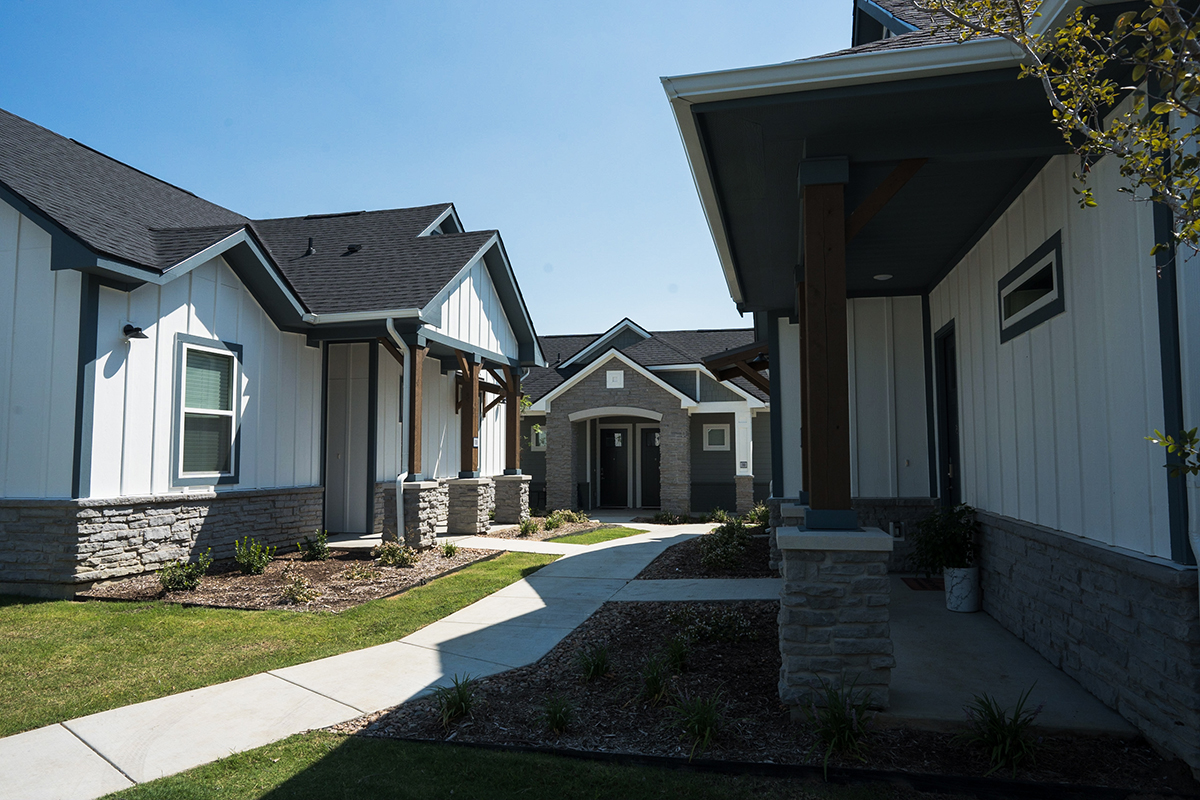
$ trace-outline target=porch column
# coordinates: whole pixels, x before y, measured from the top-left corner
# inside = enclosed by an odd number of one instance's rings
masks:
[[[461,375],[461,381],[459,389],[460,433],[460,465],[459,478],[479,478],[480,393],[479,382],[481,364],[477,356],[468,356],[460,351],[456,351]]]
[[[801,490],[800,501],[802,505],[808,503],[809,477],[811,470],[811,449],[808,441],[809,429],[808,406],[806,390],[808,361],[806,348],[807,336],[805,327],[807,318],[805,284],[800,282],[796,287],[797,299],[796,303],[800,342],[799,350],[800,358],[799,380],[800,384],[801,450]]]
[[[745,514],[754,507],[753,490],[753,456],[752,419],[749,407],[735,412],[734,438],[735,456],[735,486],[736,492],[735,509],[737,514]]]
[[[505,475],[521,475],[520,458],[520,420],[521,402],[523,395],[520,390],[520,381],[518,372],[506,364],[503,368],[506,392],[505,399]]]
[[[411,359],[411,378],[409,382],[408,457],[408,481],[420,482],[422,475],[422,430],[423,408],[423,368],[427,347],[411,344],[409,348]]]

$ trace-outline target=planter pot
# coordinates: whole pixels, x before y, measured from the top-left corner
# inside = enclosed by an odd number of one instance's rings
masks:
[[[969,613],[980,611],[981,606],[980,574],[978,566],[966,568],[946,568],[943,573],[945,589],[946,606],[950,611]]]

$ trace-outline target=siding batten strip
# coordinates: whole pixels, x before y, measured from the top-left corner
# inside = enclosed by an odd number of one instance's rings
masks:
[[[99,282],[96,277],[86,273],[81,273],[79,342],[76,382],[75,429],[72,483],[72,497],[76,499],[87,496],[90,490],[91,422],[92,395],[88,375],[96,357],[96,346],[99,306]],[[83,468],[86,462],[88,469]]]
[[[936,428],[934,412],[934,386],[932,354],[933,350],[931,310],[929,293],[921,295],[924,351],[926,415],[928,450],[929,497],[938,497],[937,452]]]

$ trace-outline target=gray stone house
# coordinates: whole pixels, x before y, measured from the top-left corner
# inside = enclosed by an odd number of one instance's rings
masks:
[[[531,477],[532,505],[550,508],[649,508],[681,513],[718,509],[743,512],[770,495],[770,412],[766,378],[756,372],[723,380],[704,364],[706,357],[755,343],[752,329],[662,331],[650,332],[626,318],[602,334],[540,337],[540,345],[550,365],[529,370],[521,387],[532,403],[522,416],[522,467]]]

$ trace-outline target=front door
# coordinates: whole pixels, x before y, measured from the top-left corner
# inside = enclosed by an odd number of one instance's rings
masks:
[[[935,339],[935,368],[938,423],[939,465],[939,493],[944,505],[955,506],[961,502],[959,452],[959,416],[957,394],[957,370],[955,336],[952,322],[939,331]]]
[[[325,526],[330,533],[368,533],[367,507],[370,482],[370,465],[368,461],[368,428],[369,344],[328,344],[325,465]]]
[[[628,454],[630,450],[627,431],[621,429],[601,428],[600,433],[600,505],[610,507],[628,507]]]
[[[660,431],[656,428],[643,428],[640,432],[640,461],[641,471],[640,476],[641,506],[656,508],[661,506],[660,493]]]

